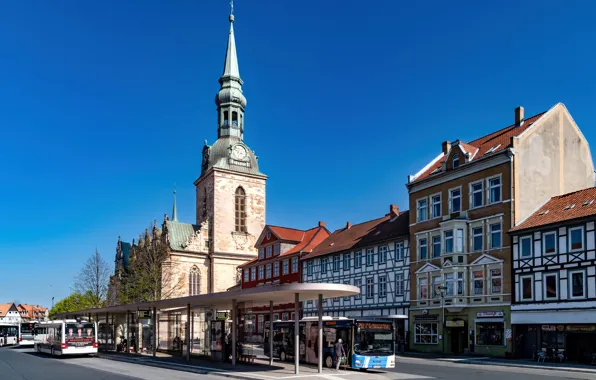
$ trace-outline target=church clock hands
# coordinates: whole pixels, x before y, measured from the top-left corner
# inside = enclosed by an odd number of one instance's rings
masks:
[[[247,155],[247,153],[246,148],[245,148],[241,145],[235,145],[232,149],[232,158],[236,160],[242,161],[246,159]]]

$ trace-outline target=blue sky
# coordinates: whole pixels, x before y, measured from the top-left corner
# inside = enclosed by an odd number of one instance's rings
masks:
[[[386,213],[391,202],[407,209],[406,175],[415,173],[439,152],[442,140],[470,140],[512,123],[514,107],[524,105],[527,117],[545,110],[563,101],[590,142],[596,140],[594,53],[596,5],[589,2],[518,1],[480,2],[315,1],[237,0],[235,28],[241,74],[247,99],[245,140],[258,153],[261,170],[267,174],[267,223],[308,229],[322,219],[333,230],[349,221],[360,222]],[[193,181],[199,176],[203,140],[216,140],[215,95],[222,70],[228,29],[226,0],[165,2],[154,0],[52,1],[31,0],[4,3],[0,21],[0,70],[3,74],[0,83],[0,148],[4,158],[0,226],[0,301],[17,301],[50,305],[52,295],[58,300],[69,293],[73,276],[96,247],[112,265],[118,235],[129,241],[172,208],[172,187],[177,184],[179,220],[193,222],[195,206]]]

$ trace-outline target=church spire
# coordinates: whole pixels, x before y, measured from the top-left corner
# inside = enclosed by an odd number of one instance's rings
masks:
[[[174,186],[174,190],[173,192],[174,196],[173,209],[172,216],[172,220],[177,222],[178,221],[177,216],[176,196],[176,186]]]
[[[218,138],[231,136],[243,139],[243,135],[244,127],[243,123],[244,109],[247,103],[242,91],[242,81],[240,77],[233,23],[235,21],[233,0],[230,3],[231,9],[229,17],[230,26],[223,73],[219,80],[220,85],[220,89],[216,97],[216,103],[218,107]]]

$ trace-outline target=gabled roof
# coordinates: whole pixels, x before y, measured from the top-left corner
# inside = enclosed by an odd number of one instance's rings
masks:
[[[6,316],[11,309],[12,308],[14,307],[16,310],[14,303],[9,303],[5,304],[0,304],[0,317],[2,317]]]
[[[470,161],[472,162],[483,157],[492,149],[491,154],[500,152],[510,147],[511,143],[511,138],[518,136],[535,123],[545,112],[533,116],[525,119],[521,125],[517,126],[513,124],[467,143],[463,142],[458,143],[465,151],[470,153]],[[442,172],[441,169],[449,154],[447,154],[438,159],[423,170],[418,175],[411,179],[411,182],[421,180]]]
[[[353,225],[350,225],[335,231],[308,254],[303,257],[305,259],[369,246],[396,238],[408,235],[409,227],[408,219],[409,217],[409,211],[402,212],[397,214],[388,214],[384,217]]]
[[[291,228],[268,225],[264,228],[269,228],[274,235],[280,240],[299,242],[303,239],[305,231]]]
[[[513,232],[533,228],[590,216],[596,216],[596,187],[589,188],[562,195],[553,197],[549,200],[541,207],[527,218],[509,231]]]

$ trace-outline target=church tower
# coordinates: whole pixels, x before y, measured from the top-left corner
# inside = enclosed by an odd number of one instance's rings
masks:
[[[196,222],[209,229],[209,251],[214,279],[211,292],[223,291],[236,284],[236,267],[258,255],[254,245],[265,225],[265,216],[266,176],[260,172],[256,155],[244,142],[245,110],[247,102],[242,90],[243,80],[240,78],[234,31],[233,2],[229,18],[230,26],[223,73],[219,80],[220,89],[215,98],[218,116],[217,140],[210,146],[205,142],[202,153],[201,176],[195,181],[196,191]]]

